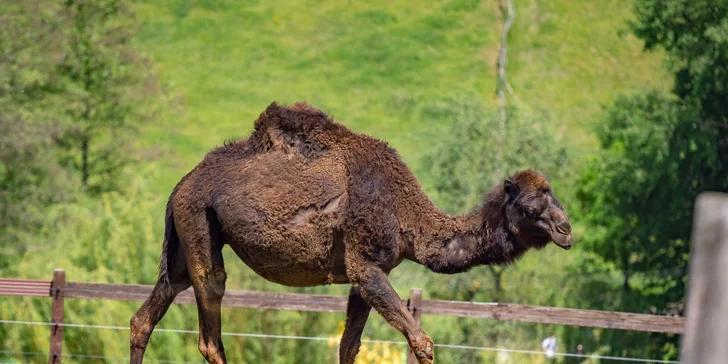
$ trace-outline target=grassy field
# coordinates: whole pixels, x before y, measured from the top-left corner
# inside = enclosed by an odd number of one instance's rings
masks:
[[[609,103],[618,93],[635,91],[646,88],[668,89],[671,85],[672,75],[663,68],[661,62],[663,55],[659,53],[644,53],[641,43],[629,31],[627,22],[632,19],[631,1],[550,1],[538,0],[516,1],[518,17],[511,34],[509,51],[510,61],[508,70],[514,89],[526,105],[548,110],[561,125],[553,125],[571,137],[575,144],[586,151],[592,151],[597,146],[590,127],[600,118],[602,106]]]
[[[162,146],[169,154],[156,174],[154,186],[164,193],[212,147],[230,138],[246,136],[255,118],[273,100],[288,103],[305,99],[354,129],[389,141],[417,172],[420,151],[429,144],[424,135],[429,126],[418,117],[423,107],[449,97],[478,96],[495,106],[495,71],[502,21],[496,2],[457,0],[424,6],[418,1],[375,1],[371,2],[335,1],[255,2],[169,0],[137,2],[136,11],[143,27],[137,44],[153,60],[173,100],[158,122],[144,130],[144,142]],[[660,66],[660,54],[643,54],[640,43],[630,36],[620,36],[630,15],[629,1],[581,2],[529,0],[516,2],[516,19],[509,42],[508,76],[524,108],[550,111],[554,124],[578,148],[588,151],[596,147],[589,127],[599,118],[602,106],[618,93],[640,87],[668,87],[669,76]]]

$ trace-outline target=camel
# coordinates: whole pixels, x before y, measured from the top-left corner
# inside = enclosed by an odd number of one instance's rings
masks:
[[[454,216],[441,211],[429,200],[411,171],[402,161],[395,150],[376,138],[354,132],[308,104],[300,102],[288,107],[274,102],[258,117],[248,138],[227,143],[207,153],[202,161],[176,185],[167,202],[163,246],[158,280],[150,295],[130,321],[131,363],[141,363],[150,336],[177,294],[193,286],[199,317],[199,350],[209,363],[226,363],[221,334],[221,303],[225,290],[226,274],[221,250],[228,244],[243,262],[259,275],[272,282],[293,287],[339,284],[350,284],[344,331],[340,343],[340,363],[353,364],[359,349],[362,332],[372,307],[391,325],[402,333],[421,364],[434,362],[434,342],[418,325],[388,280],[389,273],[405,259],[424,265],[434,272],[448,274],[464,272],[475,266],[512,264],[531,248],[541,249],[551,242],[567,250],[573,245],[571,226],[547,179],[540,173],[530,169],[517,172],[506,178],[485,194],[483,205],[466,214]]]

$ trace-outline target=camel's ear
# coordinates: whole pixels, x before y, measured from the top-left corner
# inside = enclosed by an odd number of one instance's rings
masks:
[[[518,185],[513,181],[507,178],[504,182],[504,189],[506,193],[509,197],[510,202],[513,202],[517,198],[520,193],[520,189]]]

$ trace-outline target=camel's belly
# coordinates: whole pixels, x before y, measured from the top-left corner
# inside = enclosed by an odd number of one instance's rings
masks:
[[[300,287],[305,286],[313,286],[337,283],[348,283],[344,266],[343,242],[340,234],[336,233],[334,229],[309,229],[296,231],[286,230],[274,231],[268,236],[260,236],[256,239],[233,239],[228,242],[237,255],[255,272],[266,279],[283,285]]]
[[[246,264],[258,274],[271,281],[290,286],[310,286],[335,283],[341,283],[345,280],[343,235],[339,233],[341,225],[342,206],[345,195],[341,195],[319,206],[305,207],[283,218],[268,219],[252,218],[241,212],[234,224],[222,225],[227,236],[226,241]]]
[[[341,282],[345,274],[339,274],[337,270],[343,267],[343,249],[339,261],[337,249],[344,246],[335,242],[341,238],[335,239],[345,217],[348,202],[343,165],[327,158],[305,162],[299,158],[271,153],[240,164],[231,180],[226,180],[224,186],[216,190],[213,199],[213,207],[217,214],[228,243],[243,261],[261,276],[275,282],[292,286],[307,286]]]

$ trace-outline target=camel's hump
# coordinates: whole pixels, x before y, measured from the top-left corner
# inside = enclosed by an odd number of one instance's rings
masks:
[[[262,146],[262,151],[267,152],[273,150],[283,150],[287,152],[293,152],[297,151],[307,157],[313,157],[322,153],[341,141],[343,137],[352,135],[351,131],[341,124],[335,122],[322,111],[304,102],[298,102],[291,106],[287,106],[272,102],[254,123],[254,131],[250,138],[254,145]]]
[[[281,105],[274,101],[266,109],[255,122],[255,130],[265,131],[272,128],[277,129],[284,133],[291,133],[307,135],[313,132],[330,131],[338,129],[339,125],[330,118],[322,111],[304,102],[297,102],[292,106]]]

